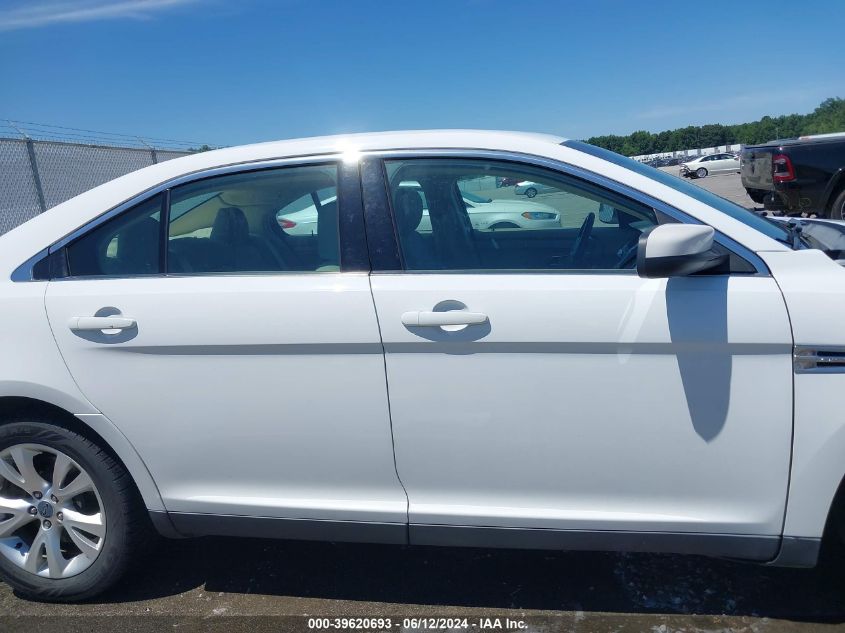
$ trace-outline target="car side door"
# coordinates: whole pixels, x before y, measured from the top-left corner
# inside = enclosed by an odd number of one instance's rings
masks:
[[[721,154],[717,154],[712,157],[709,170],[713,173],[724,173],[727,169],[727,163],[725,155]]]
[[[394,467],[381,343],[369,286],[357,166],[323,158],[312,161],[283,161],[270,167],[240,166],[194,175],[126,205],[53,250],[66,261],[66,270],[49,282],[45,304],[55,340],[82,393],[134,444],[155,481],[177,528],[187,533],[241,533],[246,525],[236,517],[265,517],[270,523],[263,533],[345,539],[366,523],[380,523],[377,540],[405,541],[406,500]],[[302,209],[313,209],[317,221],[306,234],[286,233],[281,221]]]
[[[738,156],[733,154],[724,154],[725,164],[725,169],[726,173],[738,173],[740,169],[740,161]]]
[[[639,237],[658,223],[692,220],[681,212],[621,186],[526,162],[523,156],[458,153],[438,157],[402,155],[367,163],[367,223],[373,261],[372,286],[385,350],[397,468],[408,495],[411,542],[562,547],[663,548],[767,559],[777,551],[787,490],[791,431],[791,334],[783,300],[775,282],[752,256],[718,245],[732,260],[730,268],[712,275],[667,279],[641,279],[634,270]],[[458,200],[462,186],[505,177],[544,183],[551,191],[542,201],[560,212],[560,227],[477,232],[468,224]],[[424,236],[413,230],[418,218],[396,191],[400,180],[419,181],[426,194],[432,231]],[[495,198],[514,194],[491,186],[477,194]],[[395,228],[382,217],[389,209],[396,219]]]

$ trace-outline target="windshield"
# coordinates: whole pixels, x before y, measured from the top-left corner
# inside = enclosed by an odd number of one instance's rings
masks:
[[[624,167],[683,193],[718,210],[752,228],[780,242],[789,245],[793,244],[788,230],[776,223],[710,192],[696,185],[686,182],[675,176],[643,164],[613,152],[579,141],[566,141],[561,144],[608,161],[614,164]]]

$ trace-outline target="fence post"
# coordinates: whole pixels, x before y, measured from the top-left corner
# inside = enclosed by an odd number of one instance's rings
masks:
[[[27,149],[32,174],[41,213],[47,211],[43,190],[35,154],[33,141],[29,136],[25,136],[25,142]]]
[[[157,159],[157,153],[155,148],[147,143],[143,138],[137,137],[141,144],[145,146],[149,149],[151,157],[152,164],[157,164],[158,160]]]

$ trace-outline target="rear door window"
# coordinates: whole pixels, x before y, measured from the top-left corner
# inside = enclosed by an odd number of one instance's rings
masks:
[[[219,176],[177,187],[171,193],[171,211],[168,229],[167,272],[184,274],[313,271],[338,271],[339,267],[337,169],[333,166],[292,167]]]

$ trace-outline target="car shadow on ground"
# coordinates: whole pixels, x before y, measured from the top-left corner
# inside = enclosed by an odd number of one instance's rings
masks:
[[[300,542],[223,538],[165,541],[141,570],[95,602],[101,604],[148,600],[179,594],[200,587],[206,591],[400,604],[528,610],[757,616],[811,622],[845,622],[845,554],[840,546],[826,549],[816,569],[785,569],[691,556],[636,554],[465,549]]]

